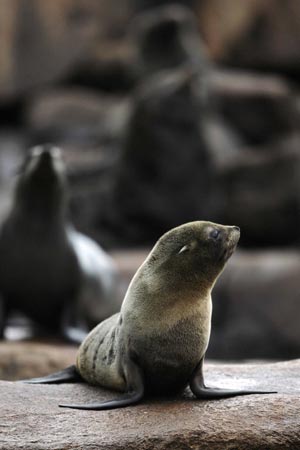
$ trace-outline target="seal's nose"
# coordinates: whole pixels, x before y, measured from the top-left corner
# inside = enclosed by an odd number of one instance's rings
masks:
[[[31,154],[33,157],[37,157],[38,159],[46,161],[50,161],[53,158],[59,158],[62,156],[61,151],[58,147],[56,147],[51,144],[43,144],[45,145],[40,145],[32,148],[31,150]]]
[[[52,155],[52,152],[48,149],[42,149],[39,155],[37,155],[36,166],[36,170],[51,171],[53,170],[54,164],[54,159]]]
[[[51,177],[61,171],[62,163],[62,155],[60,149],[50,144],[46,144],[44,145],[40,145],[32,148],[30,152],[30,164],[29,162],[27,173],[33,176],[51,176]]]
[[[240,232],[240,228],[237,226],[233,226],[233,229],[239,232]]]
[[[53,169],[55,162],[55,160],[60,160],[62,156],[61,153],[60,149],[50,144],[44,144],[46,145],[37,146],[32,149],[31,153],[32,157],[34,157],[36,161],[36,163],[35,167],[38,168],[42,168]]]

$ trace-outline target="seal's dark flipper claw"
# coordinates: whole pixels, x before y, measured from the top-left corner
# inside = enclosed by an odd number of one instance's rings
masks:
[[[125,394],[117,399],[106,401],[100,403],[78,404],[59,404],[60,407],[76,409],[87,410],[107,410],[111,409],[120,408],[136,404],[141,400],[143,396],[143,392],[142,391],[138,392],[133,392]]]
[[[74,364],[61,371],[51,374],[47,376],[36,378],[21,380],[19,381],[21,381],[28,384],[55,384],[67,382],[70,382],[83,381],[77,370]]]

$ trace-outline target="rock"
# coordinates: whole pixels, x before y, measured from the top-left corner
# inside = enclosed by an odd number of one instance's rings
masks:
[[[25,342],[8,342],[2,341],[0,344],[0,378],[3,380],[14,380],[23,379],[46,375],[46,374],[57,371],[74,363],[77,350],[76,346],[49,343]]]
[[[179,5],[181,5],[194,9],[195,5],[196,3],[197,5],[197,0],[176,0],[176,2],[173,1],[175,0],[133,0],[133,2],[134,6],[137,11],[143,11],[148,9],[150,10],[156,7],[168,5],[176,7]]]
[[[222,218],[223,223],[234,223],[242,228],[241,244],[254,247],[261,246],[272,246],[293,245],[299,243],[300,209],[300,201],[298,184],[300,165],[300,155],[299,151],[300,139],[299,134],[294,134],[289,138],[283,139],[259,152],[258,150],[244,150],[236,160],[225,170],[218,183],[223,187],[224,200]]]
[[[295,87],[284,78],[277,75],[269,75],[252,72],[248,72],[218,69],[212,71],[209,80],[209,87],[216,104],[216,108],[227,124],[241,136],[246,144],[251,145],[260,145],[270,142],[276,142],[280,137],[289,135],[299,129],[300,117],[299,98],[299,93]]]
[[[134,46],[128,36],[128,30],[131,20],[135,13],[135,8],[132,0],[123,0],[121,4],[114,2],[109,2],[103,1],[101,5],[103,10],[99,18],[99,22],[101,28],[98,32],[97,38],[91,47],[87,49],[85,55],[72,71],[68,80],[71,83],[79,84],[110,92],[126,92],[132,88],[136,80],[135,71],[133,68],[133,62]]]
[[[135,65],[135,59],[134,44],[127,35],[123,35],[118,39],[101,39],[91,50],[82,62],[78,65],[69,78],[70,83],[78,84],[107,92],[116,93],[127,93],[135,86],[137,79],[137,75]]]
[[[57,88],[48,90],[31,98],[27,108],[27,123],[35,140],[42,142],[48,141],[66,145],[73,148],[87,148],[105,146],[112,147],[118,145],[128,116],[128,103],[124,97],[105,95],[89,89],[77,88]]]
[[[254,22],[266,8],[270,2],[269,0],[245,0],[241,2],[238,0],[202,0],[196,4],[196,10],[199,22],[199,27],[206,43],[211,57],[217,61],[225,59],[233,45],[239,42],[251,27]]]
[[[14,0],[7,2],[1,2],[0,9],[0,27],[2,31],[0,50],[0,100],[6,100],[39,85],[57,80],[66,74],[83,56],[95,38],[99,28],[99,18],[103,12],[103,1],[91,0],[86,1],[64,0],[54,0],[50,2],[41,2],[37,0]]]
[[[264,8],[259,15],[256,16],[250,27],[244,31],[242,36],[234,42],[225,60],[235,66],[241,66],[285,72],[295,72],[299,73],[300,66],[299,57],[300,33],[299,29],[300,11],[299,2],[296,0],[288,0],[283,3],[279,0],[269,0],[264,3]]]
[[[239,251],[231,259],[216,285],[213,293],[214,315],[211,340],[208,353],[209,357],[227,359],[253,358],[267,358],[280,359],[298,357],[300,349],[300,340],[298,320],[299,315],[300,267],[300,252],[296,250],[277,250],[257,250]]]
[[[201,30],[213,59],[224,62],[233,66],[264,69],[289,72],[294,71],[299,72],[300,67],[298,50],[300,42],[299,22],[300,16],[299,2],[295,0],[288,0],[283,3],[279,0],[245,0],[241,3],[237,0],[205,0],[198,3],[197,10]]]
[[[81,384],[47,385],[27,385],[20,383],[0,382],[1,408],[1,427],[2,431],[0,449],[11,450],[21,449],[26,450],[75,449],[82,448],[110,450],[114,449],[165,450],[169,449],[176,450],[190,449],[207,450],[231,450],[235,448],[242,450],[261,450],[298,449],[300,444],[299,392],[300,386],[300,360],[273,364],[246,364],[240,365],[206,364],[206,375],[207,383],[227,387],[265,388],[278,390],[279,394],[256,396],[249,396],[217,401],[196,401],[188,391],[184,396],[174,399],[147,400],[136,406],[108,411],[86,411],[62,409],[57,406],[59,402],[84,402],[111,398],[115,394],[98,388]]]

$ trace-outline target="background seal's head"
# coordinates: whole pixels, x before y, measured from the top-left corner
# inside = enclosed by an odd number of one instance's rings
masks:
[[[37,146],[30,149],[28,155],[20,172],[19,178],[16,187],[15,199],[17,206],[34,215],[46,210],[49,212],[59,211],[65,202],[66,186],[66,181],[65,166],[62,158],[62,154],[60,149],[47,143],[47,145]]]

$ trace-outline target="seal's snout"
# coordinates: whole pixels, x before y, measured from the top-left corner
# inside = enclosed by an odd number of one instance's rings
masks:
[[[240,238],[240,228],[237,226],[228,226],[226,227],[227,231],[224,243],[224,250],[222,254],[222,259],[226,262],[231,256],[235,250]]]
[[[50,144],[48,144],[41,146],[37,146],[33,148],[31,153],[32,157],[37,159],[40,163],[46,164],[50,164],[54,159],[61,159],[62,156],[61,151],[59,148],[54,146]]]
[[[33,147],[30,153],[30,164],[29,162],[27,173],[31,173],[32,175],[36,173],[53,174],[58,172],[62,164],[62,157],[61,150],[57,147],[50,144],[44,145]]]
[[[229,240],[238,242],[240,237],[240,228],[237,226],[229,226],[228,229],[228,236]]]
[[[53,158],[51,152],[47,151],[49,150],[44,150],[37,156],[38,160],[37,163],[36,168],[49,168],[53,166]]]

